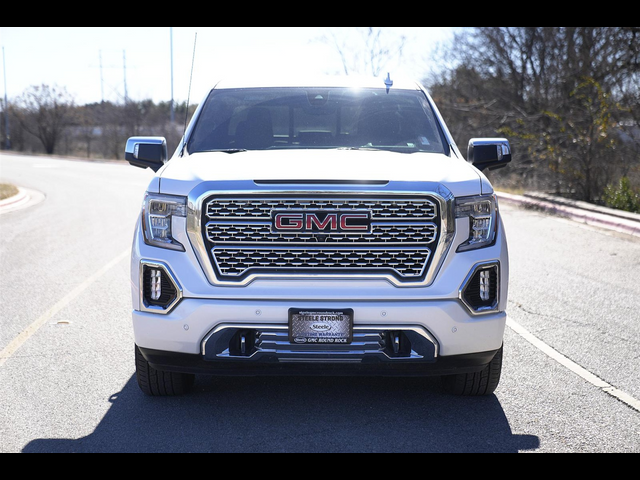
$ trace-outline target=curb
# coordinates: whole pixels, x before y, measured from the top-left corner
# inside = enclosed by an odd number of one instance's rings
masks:
[[[19,193],[13,197],[0,201],[0,215],[13,212],[36,205],[45,200],[45,195],[36,191],[18,187]]]
[[[30,199],[30,197],[26,190],[25,190],[17,186],[18,190],[18,194],[14,196],[1,201],[0,202],[0,210],[11,207],[16,207],[28,202]]]
[[[500,201],[526,208],[542,211],[581,223],[640,238],[640,215],[628,213],[579,202],[572,201],[539,194],[528,196],[513,195],[508,193],[496,192]]]

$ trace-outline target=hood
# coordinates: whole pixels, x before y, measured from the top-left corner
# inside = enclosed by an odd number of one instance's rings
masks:
[[[433,183],[445,185],[456,197],[482,194],[483,176],[466,161],[440,154],[421,153],[405,154],[383,151],[347,150],[272,150],[232,153],[199,153],[181,158],[175,157],[159,172],[161,194],[186,195],[203,182],[218,182],[228,184],[219,188],[230,189],[229,182],[248,183],[263,182],[291,184],[301,180],[307,183],[333,181],[388,182],[401,189],[400,183]]]

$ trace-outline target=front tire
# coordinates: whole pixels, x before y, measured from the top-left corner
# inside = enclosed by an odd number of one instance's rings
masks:
[[[137,345],[135,350],[136,366],[136,375],[138,384],[143,393],[148,396],[155,397],[172,397],[185,395],[190,392],[195,382],[195,375],[181,374],[177,373],[165,372],[154,369],[147,361],[142,354]]]
[[[481,372],[470,374],[461,374],[443,377],[443,387],[448,394],[467,397],[475,397],[488,396],[494,394],[498,387],[501,379],[503,360],[503,354],[504,346],[498,352],[490,364]]]

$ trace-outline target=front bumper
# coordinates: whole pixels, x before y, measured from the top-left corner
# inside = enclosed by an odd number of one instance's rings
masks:
[[[159,370],[222,375],[293,374],[300,372],[311,374],[315,371],[330,375],[343,371],[359,374],[392,375],[438,375],[449,372],[478,371],[488,365],[502,345],[506,323],[506,314],[474,316],[458,301],[377,302],[334,302],[330,304],[281,301],[258,301],[250,302],[184,299],[170,314],[161,316],[152,313],[134,312],[133,317],[136,342],[149,362]],[[353,309],[355,313],[354,340],[351,345],[329,346],[298,346],[288,342],[288,312],[291,307],[311,310],[320,308],[339,309]]]
[[[506,242],[502,226],[495,246],[462,254],[453,253],[459,244],[469,237],[469,224],[458,220],[456,239],[436,281],[431,287],[400,289],[382,280],[260,280],[241,288],[214,287],[206,280],[186,237],[178,239],[187,247],[184,253],[158,249],[144,245],[139,227],[132,258],[133,320],[136,343],[148,361],[159,370],[186,373],[207,373],[217,375],[321,374],[326,375],[357,374],[388,375],[438,375],[481,371],[502,347],[507,319],[506,310],[508,291],[509,266]],[[313,310],[354,310],[354,343],[347,348],[295,349],[287,340],[288,318],[290,309]],[[175,283],[175,294],[180,300],[164,309],[145,304],[145,295],[140,286],[145,264],[164,271]],[[474,312],[467,303],[465,289],[479,267],[495,266],[499,272],[496,303]],[[398,354],[393,345],[399,340]]]

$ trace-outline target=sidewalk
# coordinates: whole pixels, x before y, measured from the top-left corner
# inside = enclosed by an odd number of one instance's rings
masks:
[[[640,215],[607,208],[583,202],[579,202],[543,194],[528,194],[523,196],[497,192],[497,196],[501,202],[542,211],[578,222],[634,236],[640,239]]]

